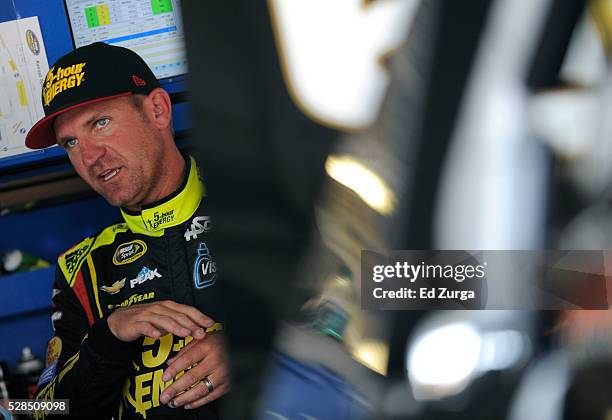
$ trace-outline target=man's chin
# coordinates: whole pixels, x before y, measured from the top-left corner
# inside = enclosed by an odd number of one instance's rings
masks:
[[[134,207],[133,202],[133,197],[126,197],[119,194],[113,194],[102,192],[100,194],[111,206],[127,208]]]
[[[103,197],[111,206],[118,207],[125,207],[122,201],[112,198],[104,196]]]
[[[98,184],[96,190],[109,204],[115,207],[120,207],[129,209],[136,208],[140,208],[143,199],[141,186],[137,187],[127,183],[120,183],[116,183],[102,184]]]

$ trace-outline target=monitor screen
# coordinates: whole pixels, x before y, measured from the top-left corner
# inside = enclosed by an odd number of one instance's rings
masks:
[[[187,66],[183,30],[180,18],[180,7],[179,0],[65,0],[75,46],[79,47],[99,41],[132,49],[142,57],[151,68],[158,79],[167,78],[187,73]]]

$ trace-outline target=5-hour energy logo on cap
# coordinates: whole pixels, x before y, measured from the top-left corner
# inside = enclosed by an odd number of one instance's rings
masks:
[[[87,63],[78,63],[64,68],[58,67],[56,71],[55,67],[50,69],[47,75],[43,91],[43,97],[45,106],[49,106],[52,100],[60,93],[72,88],[80,86],[84,79],[85,74],[84,69]]]

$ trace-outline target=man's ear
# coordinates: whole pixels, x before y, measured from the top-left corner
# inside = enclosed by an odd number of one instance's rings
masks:
[[[169,95],[163,88],[156,88],[149,93],[148,97],[151,108],[148,113],[150,118],[158,129],[165,130],[171,126],[172,122],[172,108]]]

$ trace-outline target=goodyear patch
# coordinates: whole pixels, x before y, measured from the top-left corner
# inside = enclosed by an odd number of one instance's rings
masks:
[[[143,241],[139,240],[135,240],[130,242],[124,243],[118,246],[113,256],[113,265],[121,265],[128,264],[137,260],[144,255],[147,251],[147,245]]]
[[[52,67],[47,74],[43,88],[43,94],[44,104],[48,107],[55,97],[59,94],[65,91],[81,85],[85,77],[85,73],[84,68],[87,63],[78,63],[64,68],[60,67],[56,68]]]
[[[58,260],[58,262],[66,279],[70,282],[75,274],[81,266],[90,249],[94,239],[90,236],[66,252]]]
[[[155,295],[155,291],[151,291],[151,292],[143,294],[132,294],[129,298],[118,304],[109,304],[108,307],[110,309],[121,307],[128,307],[134,304],[142,302],[148,300],[153,299]]]
[[[60,337],[54,335],[49,341],[47,346],[46,359],[46,366],[50,366],[58,360],[60,356],[62,348],[62,341]]]

